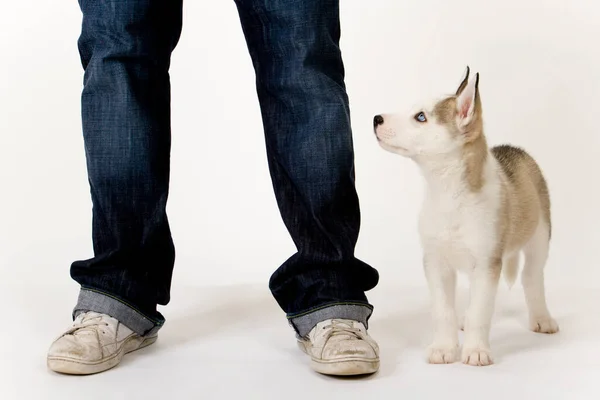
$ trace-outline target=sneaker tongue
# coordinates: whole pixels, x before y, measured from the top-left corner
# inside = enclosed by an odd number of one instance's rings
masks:
[[[353,325],[351,321],[341,320],[332,320],[332,325],[334,328],[336,327],[344,329],[353,329]]]
[[[82,313],[84,321],[85,320],[88,320],[96,318],[102,318],[103,316],[104,315],[99,313],[93,312],[88,312],[83,314]]]
[[[334,338],[334,337],[338,340],[356,339],[357,337],[356,331],[351,321],[345,321],[333,320],[331,328],[332,332],[331,337]]]
[[[76,323],[80,323],[86,320],[89,320],[95,318],[99,316],[99,314],[91,312],[83,312],[79,314],[78,314],[75,320]]]
[[[93,312],[86,312],[78,315],[75,321],[76,329],[71,333],[77,336],[92,335],[96,335],[96,331],[98,326],[102,322],[104,315],[99,313]]]
[[[101,321],[109,323],[113,322],[111,317],[105,314],[98,313],[94,312],[87,312],[83,314],[80,314],[80,318],[79,322],[82,323],[87,323],[92,321],[97,322],[101,322]]]

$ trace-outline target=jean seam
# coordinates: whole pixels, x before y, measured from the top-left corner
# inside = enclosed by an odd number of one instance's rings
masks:
[[[331,303],[324,304],[318,307],[305,311],[299,314],[289,315],[287,317],[288,320],[299,318],[330,307],[339,305],[344,306],[344,305],[351,306],[360,306],[368,308],[372,311],[373,310],[373,306],[367,303],[355,302],[333,302]]]
[[[130,308],[141,316],[145,318],[153,323],[158,326],[162,326],[164,324],[160,321],[155,319],[148,316],[142,312],[137,308],[129,303],[109,293],[101,290],[85,286],[82,286],[82,289],[106,296]]]

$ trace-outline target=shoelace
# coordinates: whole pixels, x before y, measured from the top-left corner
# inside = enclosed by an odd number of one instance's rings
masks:
[[[330,324],[324,326],[323,328],[324,330],[329,329],[329,332],[327,332],[327,338],[335,336],[343,335],[347,335],[357,339],[362,339],[362,330],[358,328],[354,328],[349,325],[348,322],[337,319],[333,319]]]
[[[84,330],[90,330],[90,328],[96,329],[102,326],[110,326],[107,322],[103,320],[102,315],[93,314],[85,313],[82,318],[80,323],[75,324],[64,334],[69,334],[71,335],[80,332]],[[104,333],[104,331],[101,332]]]

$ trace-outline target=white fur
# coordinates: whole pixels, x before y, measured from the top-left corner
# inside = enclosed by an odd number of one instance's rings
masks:
[[[491,262],[498,240],[496,227],[489,223],[495,219],[500,207],[500,177],[499,168],[490,153],[484,171],[486,183],[482,190],[475,193],[469,190],[464,181],[464,168],[459,158],[451,168],[446,160],[437,160],[441,156],[422,158],[418,163],[427,182],[427,191],[419,220],[419,231],[424,253],[424,268],[431,294],[434,325],[434,340],[428,351],[430,362],[453,362],[456,356],[455,351],[458,347],[458,329],[454,301],[454,289],[457,271],[462,271],[469,276],[471,283],[470,303],[464,319],[465,339],[462,355],[463,362],[487,365],[491,360],[488,340],[498,281],[491,272]],[[443,360],[438,359],[440,353],[446,354]]]
[[[417,163],[427,183],[427,191],[419,218],[419,232],[424,253],[423,261],[426,278],[430,289],[434,334],[433,342],[428,349],[428,360],[433,363],[451,363],[457,359],[459,325],[455,309],[455,297],[456,275],[458,271],[466,273],[470,280],[470,301],[464,317],[465,336],[461,358],[464,363],[472,365],[488,365],[493,362],[490,351],[489,336],[501,266],[493,264],[500,238],[497,237],[504,175],[499,164],[489,150],[483,170],[483,187],[476,191],[470,189],[465,179],[466,169],[462,153],[465,137],[449,131],[446,126],[436,121],[432,112],[437,99],[397,114],[382,114],[383,123],[375,126],[375,133],[382,148],[412,159]],[[550,316],[544,299],[543,268],[548,252],[548,227],[541,221],[537,232],[525,248],[526,262],[522,278],[530,313],[530,322],[532,329],[544,332],[557,331],[556,323]],[[457,99],[457,127],[466,126],[474,114],[476,78],[470,81]],[[516,275],[519,251],[512,254],[503,254],[503,262],[511,265],[508,278],[509,285]],[[423,111],[428,119],[426,123],[418,122],[414,116]]]
[[[546,304],[545,295],[543,273],[543,269],[547,259],[549,250],[548,233],[548,226],[544,223],[540,223],[534,235],[528,244],[524,247],[525,263],[521,278],[529,311],[529,317],[530,329],[536,332],[551,333],[559,331],[558,323],[552,318]]]

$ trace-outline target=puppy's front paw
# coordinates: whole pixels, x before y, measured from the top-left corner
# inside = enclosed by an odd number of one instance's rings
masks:
[[[542,333],[551,334],[559,332],[559,327],[557,323],[553,318],[549,316],[544,316],[546,317],[532,318],[530,321],[530,329],[535,332]]]
[[[462,363],[473,366],[487,366],[493,364],[491,353],[489,349],[477,348],[464,348],[462,352]]]
[[[428,362],[432,364],[449,364],[455,362],[457,357],[458,345],[454,346],[450,345],[446,346],[433,344],[428,347],[427,352]]]

